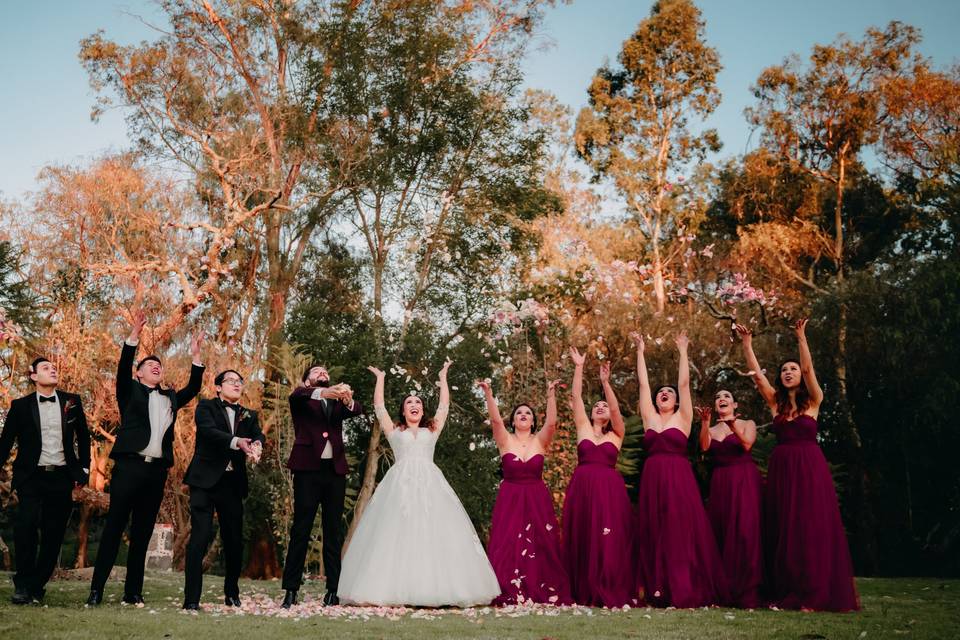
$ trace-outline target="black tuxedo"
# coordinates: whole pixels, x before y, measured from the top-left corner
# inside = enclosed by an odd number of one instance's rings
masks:
[[[230,597],[239,597],[238,581],[241,569],[243,548],[243,501],[248,492],[245,453],[231,447],[234,438],[245,438],[265,444],[265,438],[260,429],[256,412],[242,407],[236,408],[232,427],[224,404],[219,398],[200,400],[194,413],[197,430],[194,456],[184,476],[184,483],[190,486],[191,531],[186,553],[184,603],[199,603],[202,590],[202,563],[213,537],[213,515],[216,510],[224,551],[225,565],[224,594]],[[227,471],[228,464],[233,468]]]
[[[162,441],[162,456],[148,461],[138,453],[148,446],[151,436],[149,405],[151,389],[130,376],[138,347],[125,343],[122,348],[116,379],[116,392],[121,421],[110,456],[115,460],[110,482],[110,504],[96,560],[91,589],[101,593],[116,559],[123,532],[130,521],[127,571],[124,590],[127,597],[141,596],[147,548],[161,504],[168,470],[173,463],[173,439],[177,413],[198,394],[201,388],[204,367],[193,365],[188,385],[179,391],[160,389],[154,391],[169,399],[173,420],[165,432]]]
[[[15,525],[16,574],[13,579],[17,589],[42,598],[45,585],[54,571],[72,506],[72,491],[74,483],[87,485],[90,460],[90,441],[84,412],[79,395],[56,390],[65,465],[53,467],[38,467],[43,449],[40,412],[36,392],[13,401],[7,414],[3,430],[0,434],[0,468],[5,464],[15,442],[18,453],[13,465],[12,487],[18,492],[19,507]]]
[[[148,445],[151,433],[149,414],[149,396],[152,390],[131,377],[130,373],[134,363],[137,347],[124,343],[119,363],[116,384],[116,391],[121,420],[110,456],[116,459],[128,454],[137,454]],[[154,392],[162,394],[170,400],[174,421],[165,433],[162,443],[163,461],[166,467],[173,466],[173,439],[178,410],[190,402],[201,390],[204,367],[193,365],[188,385],[177,392],[171,389],[158,389]]]
[[[247,474],[245,464],[245,454],[238,449],[230,449],[233,437],[247,438],[265,443],[265,438],[259,427],[257,412],[241,407],[236,418],[236,428],[232,431],[224,404],[219,398],[199,400],[195,413],[195,420],[197,429],[194,456],[184,476],[184,483],[194,488],[210,489],[220,480],[230,462],[240,481],[241,497],[246,497],[248,490]]]
[[[41,453],[41,427],[37,392],[12,401],[0,439],[0,466],[4,465],[15,441],[19,452],[13,464],[13,490],[29,480],[39,471],[37,466]],[[73,481],[79,484],[87,484],[90,461],[90,439],[84,412],[79,395],[56,390],[61,411],[61,428],[63,432],[63,448],[67,468]]]

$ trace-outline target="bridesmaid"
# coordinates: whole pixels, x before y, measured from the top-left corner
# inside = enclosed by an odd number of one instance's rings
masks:
[[[789,609],[844,611],[859,609],[859,600],[854,583],[852,563],[832,478],[825,458],[817,442],[817,416],[824,395],[816,377],[805,333],[807,319],[801,319],[793,326],[799,345],[800,361],[789,359],[780,366],[775,388],[766,378],[753,351],[751,331],[742,325],[736,326],[747,362],[759,391],[774,416],[773,428],[778,441],[769,459],[764,507],[765,565],[772,604]]]
[[[624,434],[624,423],[609,378],[609,364],[602,364],[600,373],[605,399],[597,402],[588,418],[582,398],[584,357],[574,347],[569,350],[575,365],[572,393],[573,414],[576,427],[578,463],[566,492],[563,511],[563,542],[573,598],[579,604],[589,606],[619,607],[635,603],[633,565],[631,554],[632,525],[629,500],[623,478],[615,467]]]
[[[557,409],[555,392],[558,381],[550,382],[547,389],[547,407],[544,427],[538,431],[536,414],[530,404],[522,403],[514,408],[510,417],[511,431],[506,428],[489,384],[482,381],[477,383],[484,393],[494,438],[500,452],[503,475],[492,514],[492,523],[487,553],[499,581],[501,594],[492,604],[499,606],[521,604],[529,602],[563,605],[572,604],[569,581],[562,559],[559,528],[550,493],[542,478],[546,454],[555,435],[557,423]]]
[[[662,386],[655,391],[656,406],[652,397],[644,356],[644,342],[642,336],[634,334],[637,350],[637,369],[640,386],[640,407],[644,430],[643,446],[648,455],[642,471],[639,487],[637,517],[638,590],[651,606],[688,608],[719,604],[726,601],[725,577],[719,553],[687,455],[687,444],[693,416],[687,350],[689,341],[684,331],[675,338],[679,354],[678,387]]]
[[[701,419],[700,448],[712,458],[713,466],[707,511],[721,554],[729,589],[729,604],[744,608],[757,608],[761,603],[759,592],[763,576],[761,512],[762,494],[760,473],[750,453],[756,438],[756,425],[754,421],[740,419],[735,416],[737,404],[730,390],[722,389],[715,394],[715,408],[720,420],[711,427],[711,409],[705,406],[698,409]]]

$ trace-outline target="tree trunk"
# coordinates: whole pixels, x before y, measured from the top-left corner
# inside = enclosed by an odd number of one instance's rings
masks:
[[[845,183],[845,160],[841,157],[836,188],[835,225],[835,248],[837,288],[840,299],[837,332],[837,345],[835,374],[837,381],[839,425],[843,431],[849,453],[851,486],[849,503],[853,543],[852,547],[857,573],[868,575],[875,573],[878,561],[875,517],[869,494],[869,481],[860,434],[850,408],[847,385],[847,350],[848,310],[843,291],[845,279],[844,266],[843,198]]]
[[[658,314],[663,312],[665,308],[666,297],[665,293],[664,270],[658,239],[654,236],[653,241],[654,265],[654,290],[656,298],[657,312]]]
[[[269,580],[279,578],[282,574],[276,551],[276,545],[269,531],[259,531],[251,542],[250,553],[243,575],[248,578],[262,580]]]
[[[347,549],[362,515],[376,487],[376,477],[379,466],[380,452],[381,431],[378,420],[372,419],[371,434],[367,449],[366,462],[362,476],[360,489],[355,503],[353,516],[344,541],[343,552]],[[375,342],[378,357],[382,359],[383,353],[383,322],[382,309],[383,273],[385,261],[375,257],[373,278],[374,290],[374,307],[376,314],[373,323],[373,338]]]
[[[78,542],[77,553],[74,569],[84,569],[88,564],[87,556],[88,552],[89,522],[91,513],[91,507],[85,502],[81,502],[80,511],[80,520],[77,535]]]
[[[5,543],[1,535],[0,538],[0,566],[4,571],[8,571],[12,569],[11,557],[9,547]]]

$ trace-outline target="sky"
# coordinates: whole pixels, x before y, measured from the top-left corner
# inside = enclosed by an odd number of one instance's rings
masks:
[[[153,39],[156,33],[145,23],[164,24],[163,17],[151,0],[0,0],[0,200],[20,199],[36,188],[36,175],[47,164],[79,164],[105,153],[129,147],[122,111],[111,111],[94,124],[89,116],[96,97],[77,58],[80,40],[102,28],[110,39],[127,44]],[[859,39],[867,28],[899,20],[919,28],[924,36],[919,50],[941,68],[960,62],[957,32],[960,25],[960,0],[700,0],[698,4],[706,22],[706,42],[718,50],[723,68],[717,79],[723,101],[705,125],[716,128],[724,145],[721,157],[742,153],[756,145],[742,112],[753,101],[749,88],[764,67],[779,63],[793,52],[805,57],[815,43],[830,43],[842,32]],[[586,88],[598,67],[615,59],[623,43],[649,13],[652,0],[578,0],[551,8],[536,38],[536,46],[524,63],[527,86],[552,92],[576,113],[586,102]]]

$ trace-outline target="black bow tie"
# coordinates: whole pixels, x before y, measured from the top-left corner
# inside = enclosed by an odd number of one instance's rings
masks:
[[[56,399],[57,401],[56,395],[47,397],[46,396],[38,395],[39,400],[41,403],[46,402],[56,402]]]
[[[223,402],[223,406],[232,410],[236,413],[239,413],[240,407],[240,405],[231,403]]]

